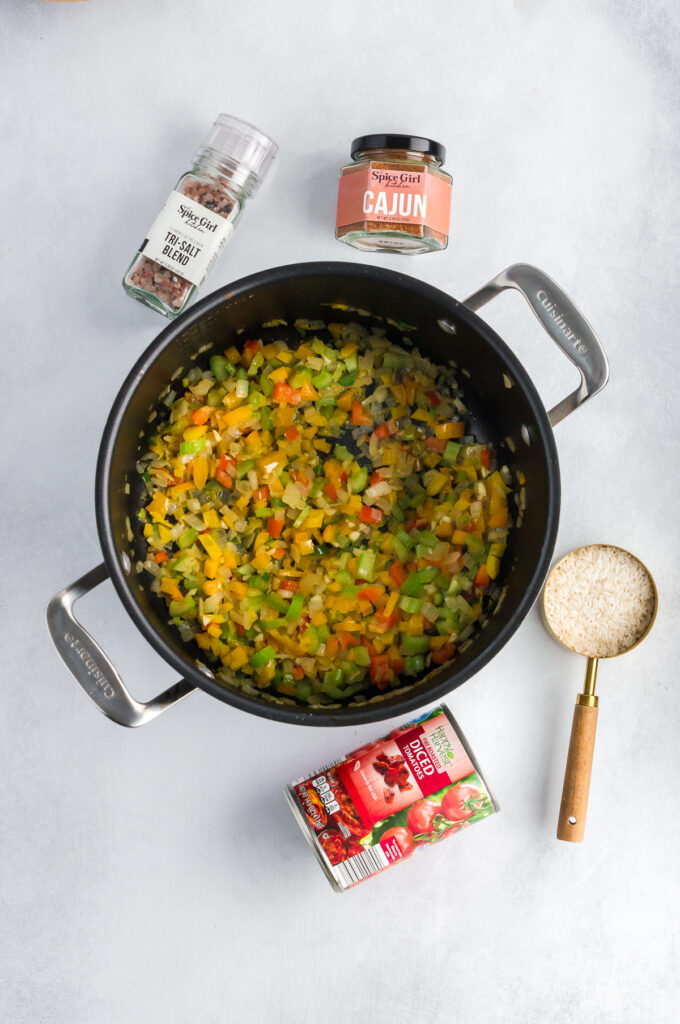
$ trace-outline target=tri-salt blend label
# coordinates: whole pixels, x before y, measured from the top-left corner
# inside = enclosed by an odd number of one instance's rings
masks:
[[[198,287],[203,281],[222,248],[232,235],[234,228],[231,216],[224,218],[177,191],[173,191],[156,219],[139,251],[152,260]]]

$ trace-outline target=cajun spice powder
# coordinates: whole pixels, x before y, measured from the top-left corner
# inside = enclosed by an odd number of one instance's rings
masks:
[[[384,134],[359,137],[352,142],[352,163],[342,168],[339,184],[336,226],[336,238],[364,251],[412,254],[446,249],[448,242],[452,181],[451,176],[441,168],[445,158],[445,148],[433,140],[415,136]]]

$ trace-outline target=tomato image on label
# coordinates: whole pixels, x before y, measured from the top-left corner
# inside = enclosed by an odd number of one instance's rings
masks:
[[[472,786],[466,785],[456,785],[447,792],[442,801],[441,810],[445,817],[451,821],[460,821],[471,817],[483,809],[489,803],[488,796]]]
[[[414,839],[413,834],[409,828],[398,826],[390,829],[381,836],[380,845],[387,855],[388,859],[396,859],[394,848],[395,844],[399,852],[396,857],[407,857],[414,851]]]
[[[442,815],[442,808],[440,804],[430,799],[425,799],[418,802],[411,807],[408,813],[407,820],[407,826],[415,835],[432,832],[435,826],[434,821],[436,815]]]

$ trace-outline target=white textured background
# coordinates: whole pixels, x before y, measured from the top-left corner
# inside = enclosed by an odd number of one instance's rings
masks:
[[[311,1024],[464,1022],[468,1024],[658,1024],[672,1019],[678,1000],[678,620],[677,461],[678,315],[678,12],[671,0],[494,0],[235,2],[228,0],[95,0],[70,4],[4,0],[0,41],[3,354],[2,451],[3,509],[0,887],[0,1017],[9,1024]],[[558,280],[598,329],[612,364],[607,391],[557,429],[564,500],[557,552],[600,539],[638,552],[657,577],[662,604],[652,636],[630,656],[600,667],[601,712],[586,842],[574,846],[557,842],[554,833],[573,701],[584,664],[547,639],[535,610],[497,659],[449,699],[504,807],[500,816],[342,897],[332,893],[281,798],[284,782],[378,730],[304,730],[246,716],[199,694],[138,733],[118,729],[94,711],[51,649],[42,618],[48,596],[100,561],[91,494],[98,443],[110,402],[132,363],[165,322],[124,295],[118,282],[138,242],[218,111],[250,118],[281,143],[280,159],[210,280],[213,287],[270,265],[305,259],[371,260],[422,277],[462,298],[512,261],[532,261]],[[443,140],[456,184],[449,251],[407,261],[358,254],[333,239],[336,175],[354,135],[373,130],[410,130]],[[172,672],[141,639],[107,583],[79,607],[136,693],[144,697],[168,685]],[[518,352],[549,405],[573,385],[572,370],[545,338],[520,297],[498,299],[484,314]]]

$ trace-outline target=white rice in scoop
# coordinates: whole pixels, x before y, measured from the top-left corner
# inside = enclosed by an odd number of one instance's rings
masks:
[[[559,640],[574,651],[588,657],[609,657],[622,653],[635,644],[647,628],[654,610],[654,589],[648,573],[637,559],[616,546],[592,545],[570,553],[551,573],[544,589],[544,610],[550,628]]]

